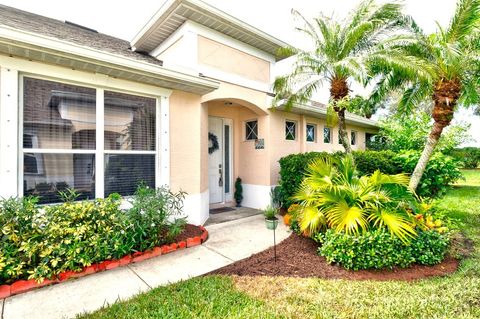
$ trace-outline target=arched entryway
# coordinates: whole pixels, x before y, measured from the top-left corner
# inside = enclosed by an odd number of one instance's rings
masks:
[[[267,112],[255,105],[245,100],[233,98],[222,98],[203,102],[208,109],[208,168],[209,202],[211,208],[234,205],[234,184],[237,177],[241,177],[244,184],[262,184],[269,178],[267,167],[261,167],[268,164],[268,155],[259,145],[259,141],[265,139],[268,131],[266,123],[267,119]]]

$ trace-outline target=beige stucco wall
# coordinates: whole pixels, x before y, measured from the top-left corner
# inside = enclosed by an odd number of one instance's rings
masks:
[[[184,92],[174,91],[170,97],[170,181],[172,190],[176,191],[181,189],[190,194],[200,193],[206,189],[204,180],[208,173],[208,169],[205,165],[205,159],[202,155],[202,150],[206,147],[207,139],[206,126],[208,122],[205,111],[200,102],[200,96]]]
[[[328,152],[343,151],[343,146],[338,143],[338,126],[332,129],[332,134],[331,143],[323,143],[323,129],[326,125],[325,119],[316,118],[275,110],[270,113],[270,131],[271,138],[270,163],[271,167],[270,174],[270,184],[275,186],[278,182],[280,166],[278,162],[279,159],[290,154],[315,151],[319,152],[324,151]],[[352,130],[356,132],[357,145],[352,145],[353,150],[365,150],[365,129],[357,126],[347,125],[347,129],[349,138]],[[285,120],[295,121],[297,123],[296,132],[296,141],[290,141],[285,139]],[[306,142],[306,124],[312,124],[316,125],[316,142]]]
[[[232,73],[243,77],[247,79],[265,83],[270,83],[270,64],[269,62],[241,51],[202,36],[198,36],[198,63],[223,71],[227,73]]]

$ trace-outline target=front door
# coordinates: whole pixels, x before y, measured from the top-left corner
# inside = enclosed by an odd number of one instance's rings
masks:
[[[209,117],[208,151],[209,153],[209,190],[210,202],[211,204],[224,202],[223,158],[224,151],[223,134],[223,121],[221,118]]]

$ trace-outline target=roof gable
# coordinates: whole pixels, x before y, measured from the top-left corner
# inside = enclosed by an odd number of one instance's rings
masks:
[[[287,57],[278,55],[278,49],[282,47],[288,46],[288,44],[244,22],[218,9],[211,6],[200,0],[168,0],[150,20],[131,42],[132,47],[137,51],[146,52],[150,52],[166,40],[179,28],[188,20],[198,23],[265,52],[274,56],[277,61]]]

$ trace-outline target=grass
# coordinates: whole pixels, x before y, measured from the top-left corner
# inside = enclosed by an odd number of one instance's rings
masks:
[[[414,282],[384,282],[310,279],[267,277],[256,278],[242,277],[220,277],[216,276],[197,278],[166,287],[158,288],[129,300],[84,316],[84,318],[307,318],[476,318],[480,317],[480,170],[465,171],[466,180],[452,187],[445,197],[437,201],[437,205],[447,211],[450,216],[462,222],[462,232],[474,242],[475,251],[468,259],[463,260],[458,271],[448,277],[428,279]]]

